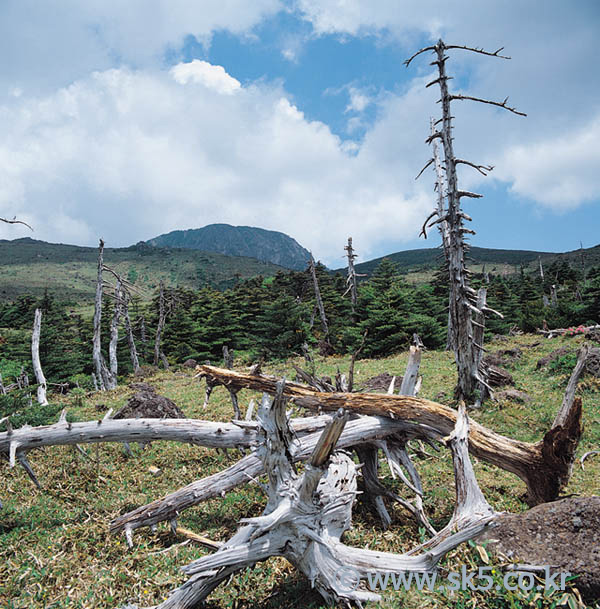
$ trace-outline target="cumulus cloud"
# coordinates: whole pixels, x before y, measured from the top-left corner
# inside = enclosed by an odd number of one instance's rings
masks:
[[[188,63],[181,63],[175,66],[171,69],[171,73],[175,81],[181,84],[186,84],[189,82],[199,83],[220,93],[231,94],[238,90],[241,86],[239,81],[228,74],[222,66],[213,65],[207,62],[196,59]]]
[[[0,99],[12,89],[19,88],[30,94],[47,92],[86,76],[93,70],[99,71],[125,64],[137,68],[161,65],[166,49],[178,53],[187,35],[209,44],[213,31],[223,30],[242,35],[247,33],[256,25],[281,9],[281,0],[239,0],[190,2],[186,0],[67,0],[50,0],[43,2],[32,0],[3,0],[0,12],[0,55],[11,60],[4,62],[0,82]]]
[[[512,147],[506,151],[503,164],[503,172],[507,180],[512,182],[512,191],[547,206],[564,211],[574,208],[584,202],[598,199],[597,177],[600,164],[600,148],[597,143],[600,137],[600,114],[584,128],[558,136],[546,138],[530,144],[524,144]]]
[[[213,222],[256,225],[288,232],[330,264],[341,263],[342,245],[350,234],[361,244],[361,254],[366,255],[383,239],[412,238],[429,204],[430,195],[415,185],[404,169],[389,170],[403,150],[389,151],[387,129],[373,130],[358,150],[351,151],[324,123],[308,120],[279,86],[262,83],[242,87],[220,67],[195,61],[163,72],[137,71],[123,68],[98,72],[48,96],[26,98],[0,109],[0,128],[5,136],[0,143],[0,213],[15,214],[34,225],[37,238],[92,245],[100,235],[111,245],[127,245],[176,228],[200,226]],[[401,120],[402,109],[395,108],[388,116],[389,121]],[[16,237],[15,231],[0,227],[2,237]]]

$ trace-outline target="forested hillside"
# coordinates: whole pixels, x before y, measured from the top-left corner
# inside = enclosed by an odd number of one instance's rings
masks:
[[[561,262],[566,261],[575,266],[582,267],[582,264],[589,266],[600,264],[600,245],[593,247],[580,249],[562,253],[542,252],[526,250],[517,250],[484,248],[473,246],[469,249],[470,266],[479,267],[479,271],[485,265],[488,271],[499,273],[513,273],[521,267],[532,269],[538,265],[540,259],[544,265],[550,264],[555,261]],[[400,270],[406,272],[412,271],[435,270],[439,264],[442,254],[439,248],[423,248],[396,252],[385,256],[397,264]],[[370,276],[385,257],[381,257],[355,264],[356,272]],[[335,272],[343,270],[338,268]]]
[[[227,345],[249,363],[260,358],[281,359],[300,353],[304,341],[317,349],[323,335],[315,304],[312,280],[308,272],[279,272],[274,277],[249,279],[222,291],[209,287],[196,290],[173,288],[166,290],[167,316],[162,348],[171,364],[179,364],[189,359],[221,361],[223,345]],[[341,354],[354,351],[367,331],[362,353],[364,357],[385,356],[405,350],[416,332],[429,349],[444,348],[446,343],[448,286],[445,272],[440,269],[431,283],[409,285],[392,261],[384,258],[370,279],[359,284],[356,314],[352,315],[345,279],[341,274],[331,275],[322,265],[317,265],[317,274],[330,331],[329,339],[335,352]],[[487,286],[489,306],[502,312],[505,318],[489,318],[486,330],[489,334],[506,334],[511,330],[534,331],[546,322],[552,328],[600,322],[600,267],[589,268],[584,282],[580,268],[563,261],[547,265],[544,282],[537,271],[524,271],[506,277],[489,273],[487,284],[483,275],[475,274],[473,286]],[[0,305],[0,333],[2,344],[1,372],[4,379],[11,379],[24,367],[30,370],[30,337],[34,309],[39,306],[44,314],[41,342],[41,359],[50,382],[89,385],[92,368],[92,322],[62,302],[62,293],[48,290],[43,296],[25,295]],[[143,362],[151,363],[158,315],[157,293],[150,303],[134,298],[130,311],[139,353]],[[132,371],[126,341],[119,341],[119,374],[126,374]],[[105,298],[102,335],[108,340],[113,301]],[[555,307],[551,299],[552,283],[557,286]]]

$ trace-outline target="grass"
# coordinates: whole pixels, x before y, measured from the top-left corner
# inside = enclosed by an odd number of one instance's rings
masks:
[[[154,248],[149,246],[133,246],[125,248],[104,248],[104,262],[131,282],[140,290],[143,300],[149,300],[162,279],[169,288],[178,286],[196,289],[207,286],[223,289],[233,286],[241,279],[259,276],[272,276],[283,269],[276,265],[251,258],[230,256],[196,250]],[[93,303],[97,273],[97,248],[54,244],[28,239],[10,241],[0,240],[0,299],[11,300],[23,295],[40,295],[47,289],[52,292],[60,292],[62,298],[82,305]]]
[[[0,463],[0,497],[4,504],[0,514],[0,605],[3,609],[64,608],[113,608],[133,601],[143,607],[161,602],[171,589],[185,580],[178,568],[208,552],[171,533],[165,523],[155,532],[143,529],[134,536],[134,549],[128,550],[123,538],[109,536],[108,523],[112,518],[201,477],[217,472],[238,459],[238,453],[218,454],[215,450],[159,441],[143,450],[134,446],[134,458],[126,457],[120,445],[88,446],[89,459],[68,447],[53,447],[30,455],[30,461],[45,489],[37,491],[20,468],[10,469],[5,462]],[[525,390],[534,398],[527,406],[506,401],[488,404],[471,417],[501,433],[526,441],[539,440],[548,428],[561,401],[568,376],[560,371],[535,370],[536,361],[560,345],[579,346],[581,338],[540,339],[531,335],[497,340],[490,348],[521,347],[524,354],[511,369],[518,389]],[[271,609],[282,607],[316,609],[324,606],[321,598],[287,561],[277,557],[239,574],[213,592],[206,606],[213,609],[229,607]],[[217,541],[227,540],[235,531],[240,518],[259,515],[266,500],[257,485],[248,485],[182,513],[178,524]],[[344,536],[347,544],[403,553],[418,543],[422,533],[402,508],[391,504],[392,528],[384,532],[363,497],[354,507],[354,528]],[[416,592],[386,592],[380,608],[505,607],[551,606],[552,599],[533,600],[522,593],[513,598],[509,594]],[[229,396],[223,387],[214,390],[208,410],[202,409],[204,387],[188,372],[160,373],[150,380],[158,392],[173,399],[189,417],[227,421],[233,416]],[[417,459],[425,489],[425,507],[435,527],[440,527],[448,520],[454,505],[453,475],[448,451],[442,450],[438,456]],[[483,492],[496,510],[523,511],[525,486],[517,477],[477,460],[474,468]],[[424,378],[421,396],[451,405],[455,375],[453,360],[449,352],[424,352],[421,370]],[[83,403],[75,396],[54,397],[79,420],[98,418],[110,407],[119,408],[133,392],[123,383],[115,392],[91,394]],[[583,399],[585,431],[576,455],[600,447],[600,382],[586,377],[578,390]],[[577,463],[565,494],[598,495],[600,475],[600,458],[591,458],[583,472]],[[402,374],[408,355],[403,354],[379,360],[359,360],[356,367],[356,385],[379,373]],[[449,570],[459,570],[462,563],[474,570],[482,561],[475,549],[466,545],[449,554],[442,564]],[[318,373],[334,375],[338,367],[347,372],[348,357],[331,357],[318,361]],[[292,378],[292,360],[270,365],[269,372]],[[245,405],[254,394],[243,390],[238,396]],[[147,470],[152,464],[162,470],[157,477]]]

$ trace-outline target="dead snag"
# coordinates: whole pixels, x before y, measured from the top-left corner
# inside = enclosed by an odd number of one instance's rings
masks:
[[[347,288],[343,295],[344,296],[349,293],[351,298],[351,307],[353,318],[356,314],[357,302],[357,278],[358,276],[355,270],[354,261],[357,256],[354,251],[352,244],[352,237],[348,237],[348,244],[344,248],[347,253],[348,264],[347,277]]]
[[[161,351],[161,339],[165,324],[166,316],[165,296],[164,289],[164,283],[161,279],[159,290],[159,315],[154,347],[154,358],[153,362],[155,366],[159,366],[159,362],[163,361],[163,355]]]
[[[311,253],[309,261],[309,268],[313,283],[314,292],[315,294],[316,306],[318,310],[321,322],[323,333],[323,345],[321,350],[325,352],[330,350],[331,347],[329,343],[329,329],[319,286],[318,279],[316,273],[315,262]]]
[[[107,390],[114,389],[117,383],[116,378],[108,368],[101,350],[101,326],[102,306],[103,284],[103,259],[104,241],[100,238],[99,243],[98,265],[95,304],[95,308],[93,322],[94,329],[93,338],[93,358],[95,374],[101,390]]]
[[[484,315],[491,309],[477,307],[477,293],[470,286],[465,261],[467,247],[465,235],[475,233],[464,226],[464,221],[472,219],[461,210],[461,199],[467,197],[479,199],[482,195],[460,189],[458,184],[457,165],[462,164],[472,167],[485,176],[493,168],[456,157],[453,147],[451,101],[467,100],[494,105],[519,115],[526,116],[506,104],[508,97],[502,103],[464,95],[450,94],[448,86],[449,77],[446,72],[447,50],[460,49],[485,55],[509,59],[498,52],[492,53],[476,48],[459,45],[447,45],[440,39],[437,44],[421,49],[404,63],[408,66],[419,54],[432,51],[436,57],[432,64],[438,68],[438,77],[429,83],[427,87],[438,84],[441,96],[442,118],[432,123],[432,132],[426,141],[430,143],[440,139],[444,152],[444,165],[445,177],[438,171],[438,205],[425,222],[422,233],[426,236],[426,226],[431,219],[438,217],[429,226],[441,224],[442,242],[449,273],[450,287],[449,312],[449,327],[452,334],[451,341],[454,350],[458,373],[456,394],[459,399],[474,401],[478,387],[482,396],[487,388],[484,369],[480,367],[482,344],[475,345],[473,325],[483,325]],[[447,202],[444,206],[443,196],[439,189],[440,185],[445,185]],[[427,162],[424,169],[435,162],[435,156]],[[478,320],[473,320],[472,313],[478,314]]]
[[[40,309],[35,309],[34,322],[32,336],[32,344],[31,348],[32,352],[32,363],[37,385],[37,400],[40,405],[47,405],[48,403],[46,395],[46,380],[41,366],[39,354],[39,347],[41,328],[42,313]]]

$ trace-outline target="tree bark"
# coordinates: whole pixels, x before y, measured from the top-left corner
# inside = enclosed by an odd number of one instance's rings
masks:
[[[47,386],[45,377],[41,366],[39,354],[39,347],[41,328],[42,313],[40,309],[35,310],[32,338],[32,344],[31,348],[32,352],[32,363],[37,385],[37,400],[40,405],[47,405],[48,403],[46,395]]]

